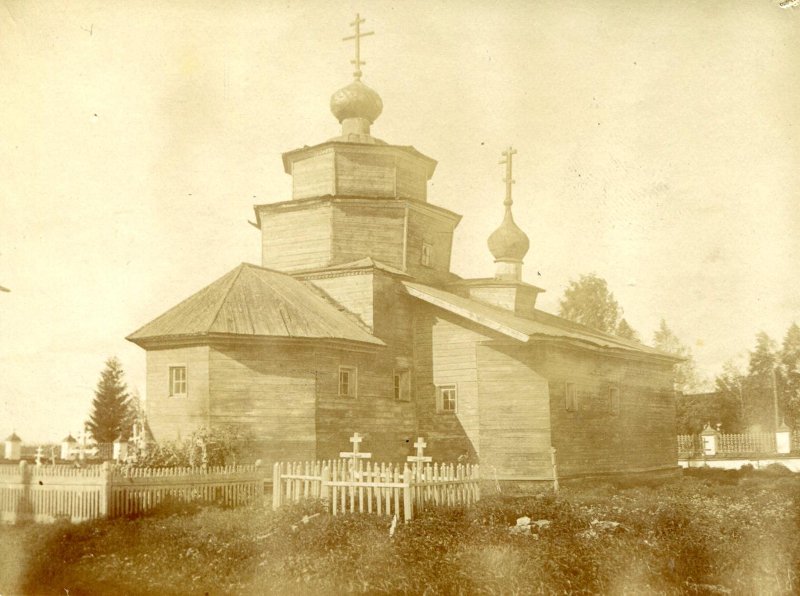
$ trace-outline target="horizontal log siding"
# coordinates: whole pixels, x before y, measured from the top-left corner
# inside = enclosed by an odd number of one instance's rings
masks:
[[[294,161],[292,166],[293,198],[296,199],[335,194],[334,161],[334,153],[331,148],[323,152],[312,155],[305,159]]]
[[[250,433],[255,442],[256,456],[270,464],[280,460],[315,457],[315,432],[314,417],[316,378],[315,351],[313,346],[267,345],[254,345],[236,347],[216,346],[209,351],[209,360],[212,424],[239,426]]]
[[[370,151],[357,152],[352,150],[344,151],[338,150],[336,154],[336,180],[337,194],[343,195],[392,198],[396,196],[395,185],[395,156],[386,154],[380,154]]]
[[[398,402],[393,399],[393,364],[390,357],[381,351],[374,354],[368,354],[320,348],[317,353],[317,408],[316,413],[317,457],[321,459],[336,458],[341,451],[350,451],[352,446],[348,439],[356,431],[365,437],[360,449],[364,452],[370,452],[376,461],[401,461],[412,452],[411,445],[414,441],[414,419],[413,402]],[[358,367],[357,396],[353,398],[339,397],[338,392],[338,369],[340,365]]]
[[[145,405],[149,425],[156,441],[168,441],[187,436],[200,427],[208,423],[209,386],[208,347],[197,346],[171,349],[148,350],[146,358],[147,366],[146,385],[147,389]],[[185,366],[187,371],[187,393],[185,397],[174,397],[169,395],[169,370],[171,366]]]
[[[368,271],[354,271],[356,272],[338,273],[325,277],[308,279],[308,282],[319,288],[338,306],[343,308],[360,319],[368,328],[373,329],[373,273]]]
[[[396,193],[399,198],[408,198],[427,201],[427,168],[425,164],[411,158],[397,156],[397,176]]]
[[[333,232],[332,247],[334,264],[351,262],[369,256],[381,262],[396,268],[402,268],[404,221],[404,205],[387,201],[367,203],[341,200],[333,203]]]
[[[274,210],[263,214],[261,222],[262,236],[262,266],[281,271],[294,271],[328,266],[331,262],[332,227],[331,228],[332,208],[329,202],[294,210]]]
[[[550,403],[547,380],[536,373],[529,365],[529,346],[477,345],[480,435],[480,456],[482,466],[486,473],[501,480],[505,478],[552,479],[550,420]]]
[[[450,266],[454,223],[416,210],[412,206],[409,210],[406,253],[406,271],[420,281],[436,281],[448,277]],[[422,248],[424,242],[433,246],[433,258],[431,266],[422,266]]]
[[[550,348],[542,348],[536,352],[535,365],[538,371],[550,380],[551,420],[554,446],[558,449],[559,474],[565,476],[641,471],[677,466],[677,451],[675,437],[675,409],[671,366],[605,356],[584,351]],[[576,385],[579,405],[578,411],[568,412],[565,407],[565,384],[568,380]],[[608,409],[608,391],[612,384],[618,387],[620,400],[619,413],[614,415]]]

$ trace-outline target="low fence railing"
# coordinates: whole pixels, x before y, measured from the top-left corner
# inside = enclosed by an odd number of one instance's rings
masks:
[[[62,518],[77,522],[100,518],[139,514],[152,509],[168,499],[180,502],[220,503],[229,506],[243,505],[263,496],[264,488],[264,474],[259,465],[197,468],[132,468],[105,464],[80,468],[65,466],[32,466],[23,461],[18,465],[0,465],[0,520],[13,522],[23,520],[47,522]]]
[[[776,433],[768,432],[761,432],[757,433],[716,433],[714,441],[713,455],[721,457],[744,456],[773,456],[777,453],[782,452],[778,448]],[[677,435],[679,459],[688,459],[708,456],[708,443],[704,444],[702,435]],[[800,431],[792,431],[789,443],[789,453],[800,455]]]
[[[348,512],[372,513],[397,517],[406,521],[411,520],[415,511],[431,505],[471,505],[480,498],[479,465],[453,464],[393,464],[340,460],[276,463],[273,469],[273,509],[278,509],[282,504],[312,498],[325,500],[332,515]]]

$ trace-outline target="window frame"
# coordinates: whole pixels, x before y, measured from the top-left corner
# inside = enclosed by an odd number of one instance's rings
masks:
[[[432,243],[423,241],[421,249],[421,253],[420,262],[422,266],[432,268],[433,266],[433,259],[434,247]]]
[[[454,383],[447,384],[436,385],[436,408],[438,413],[451,414],[458,414],[458,386]],[[446,391],[453,391],[453,409],[445,409],[444,404],[444,395]]]
[[[408,402],[412,401],[412,393],[411,372],[409,368],[399,368],[393,370],[393,390],[392,394],[395,401],[402,402]],[[404,375],[405,377],[405,388],[403,385]]]
[[[344,365],[340,365],[338,368],[337,383],[337,394],[339,398],[357,399],[358,389],[358,372],[356,366]],[[347,393],[342,393],[342,373],[344,372],[348,373]]]
[[[168,396],[174,398],[184,398],[188,396],[188,367],[184,364],[174,364],[168,366]],[[183,378],[178,381],[175,377],[175,372],[180,370],[183,370]],[[176,391],[176,387],[182,384],[183,391]]]
[[[577,386],[574,382],[566,381],[564,386],[565,396],[565,410],[568,412],[577,412],[579,409],[579,403]]]
[[[620,402],[621,394],[620,389],[618,385],[610,385],[608,389],[608,397],[609,413],[614,416],[619,415],[620,411]]]

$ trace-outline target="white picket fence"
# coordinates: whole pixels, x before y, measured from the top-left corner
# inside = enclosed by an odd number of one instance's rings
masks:
[[[17,465],[0,465],[0,520],[8,522],[27,520],[50,522],[62,518],[77,522],[100,518],[139,514],[152,509],[165,501],[219,503],[228,506],[239,506],[264,496],[264,472],[258,465],[197,468],[129,468],[105,464],[78,468],[67,466],[33,466],[24,461]]]
[[[346,460],[275,463],[273,471],[273,509],[277,509],[283,504],[311,498],[324,500],[333,515],[349,512],[372,513],[397,517],[406,521],[411,520],[415,511],[431,505],[466,506],[473,504],[480,498],[479,465],[451,464],[392,464]]]

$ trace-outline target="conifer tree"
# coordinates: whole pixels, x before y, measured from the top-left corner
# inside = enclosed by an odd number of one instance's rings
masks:
[[[766,431],[773,428],[775,417],[774,392],[780,392],[780,382],[776,368],[778,360],[775,343],[764,331],[757,333],[755,349],[750,352],[748,374],[744,384],[745,416],[748,424],[757,426]]]
[[[703,384],[699,378],[691,349],[685,346],[667,325],[662,317],[659,328],[655,332],[653,338],[653,346],[658,349],[685,359],[675,366],[675,389],[684,393],[691,393],[699,391]]]
[[[133,413],[126,385],[123,380],[124,373],[118,358],[112,357],[107,360],[96,389],[94,398],[92,402],[92,411],[87,426],[95,440],[99,443],[111,443],[119,437],[127,439],[129,434]]]
[[[800,326],[793,322],[784,337],[780,357],[780,368],[783,381],[783,387],[781,405],[784,419],[792,428],[797,428],[800,423]]]
[[[632,328],[625,318],[622,318],[617,326],[616,333],[617,336],[635,341],[639,341],[639,337],[637,332]]]

